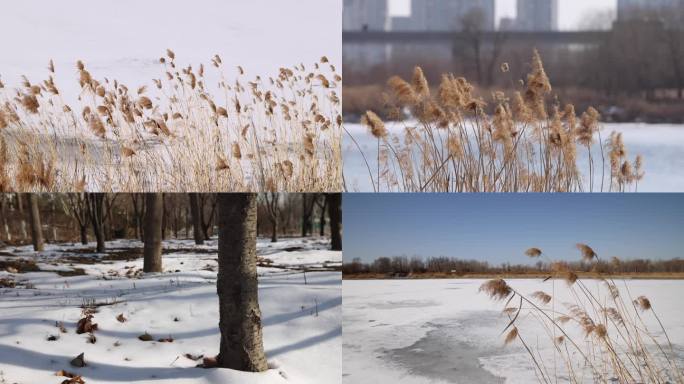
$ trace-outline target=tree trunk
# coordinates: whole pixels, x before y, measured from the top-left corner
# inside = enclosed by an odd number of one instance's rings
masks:
[[[146,203],[146,209],[144,221],[144,263],[143,272],[162,272],[162,260],[161,255],[163,204],[162,194],[158,193],[149,193],[145,195]]]
[[[261,316],[258,299],[256,240],[257,204],[255,194],[219,194],[218,199],[218,210],[219,239],[218,260],[219,268],[217,286],[219,301],[221,341],[217,362],[220,367],[253,372],[260,372],[268,369],[263,346]]]
[[[5,238],[8,243],[12,241],[11,233],[10,232],[7,217],[8,219],[8,216],[6,212],[6,206],[4,198],[4,196],[0,196],[0,217],[2,217],[4,232],[5,230]]]
[[[189,221],[190,215],[189,210],[190,209],[186,207],[185,212],[185,223],[184,227],[185,233],[185,238],[188,238],[189,236],[189,227],[191,224]]]
[[[202,229],[200,209],[199,199],[197,193],[190,193],[189,195],[191,215],[192,217],[193,234],[196,245],[200,245],[204,244],[204,237],[202,233]]]
[[[18,211],[21,218],[20,220],[21,238],[25,240],[28,236],[26,229],[26,222],[24,214],[24,208],[23,197],[21,193],[17,193],[16,195]]]
[[[17,204],[18,210],[21,215],[23,215],[24,211],[24,207],[22,194],[18,193],[16,195],[17,200]]]
[[[319,235],[322,237],[326,236],[325,235],[326,219],[326,213],[327,209],[326,209],[329,203],[327,195],[324,195],[324,202],[320,212],[320,226],[319,231],[320,229]]]
[[[87,230],[87,226],[84,222],[84,224],[79,224],[80,230],[80,236],[81,242],[83,245],[87,245],[88,243]]]
[[[137,199],[133,197],[135,195],[131,195],[131,199],[133,204],[134,216],[135,233],[135,237],[138,239],[142,239],[139,220],[139,215],[137,203]]]
[[[328,211],[330,220],[331,238],[331,250],[342,251],[342,239],[341,235],[342,219],[342,211],[341,207],[342,203],[342,196],[338,193],[328,195]]]
[[[96,250],[99,253],[105,253],[105,247],[104,218],[104,194],[100,193],[92,193],[87,196],[88,200],[88,204],[93,231],[96,238],[97,245]]]
[[[44,251],[44,243],[39,209],[38,204],[38,199],[36,194],[27,194],[29,205],[29,219],[30,223],[32,240],[34,251],[39,252]]]
[[[162,203],[162,215],[161,226],[162,240],[166,240],[166,235],[168,222],[167,211],[165,195],[163,193],[161,197]]]
[[[277,224],[277,219],[273,220],[272,218],[271,222],[272,226],[272,231],[271,242],[275,243],[276,242],[278,241],[277,234],[278,227]]]

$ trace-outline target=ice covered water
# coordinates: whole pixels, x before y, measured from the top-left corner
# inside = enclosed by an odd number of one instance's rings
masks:
[[[387,382],[407,384],[487,382],[524,383],[536,382],[534,367],[522,346],[515,342],[505,346],[502,332],[509,320],[501,312],[504,303],[490,301],[486,295],[477,292],[484,280],[468,279],[440,280],[397,280],[343,281],[343,310],[343,383],[364,383]],[[676,280],[628,280],[630,295],[647,295],[657,310],[680,359],[684,358],[684,325],[681,321],[684,311],[677,303],[676,293],[684,289],[684,282]],[[521,319],[519,326],[520,332],[533,346],[542,345],[547,335],[532,319]],[[508,280],[511,286],[526,295],[539,290],[550,291],[554,289],[552,281],[543,282],[537,279]],[[563,281],[555,281],[555,289],[560,302],[571,301]],[[553,352],[542,347],[541,355],[545,357],[548,369],[554,370]],[[562,367],[556,366],[559,382],[567,382]],[[652,319],[647,321],[650,330],[659,329]],[[598,281],[588,279],[587,286],[595,287]],[[581,331],[577,329],[578,340],[584,340]]]

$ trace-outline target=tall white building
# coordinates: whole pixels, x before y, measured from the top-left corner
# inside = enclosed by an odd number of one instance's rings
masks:
[[[343,31],[384,31],[389,29],[390,21],[388,5],[388,0],[344,0],[343,17]]]
[[[389,15],[388,0],[344,0],[343,17],[343,31],[385,31],[389,30],[391,21]],[[389,57],[390,49],[389,45],[382,43],[367,43],[365,44],[343,44],[343,56],[346,63],[350,63],[359,67],[365,67],[370,68],[374,66],[379,65],[387,61]]]
[[[517,0],[517,16],[516,29],[523,31],[553,31],[558,29],[558,0]]]
[[[479,27],[484,30],[495,30],[495,0],[411,0],[411,17],[410,30],[435,31],[457,31],[463,29],[464,18],[472,17],[478,19]]]

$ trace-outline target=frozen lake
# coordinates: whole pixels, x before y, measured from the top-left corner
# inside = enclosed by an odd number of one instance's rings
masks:
[[[457,383],[528,383],[537,382],[531,361],[521,345],[516,341],[504,347],[504,338],[501,334],[509,319],[501,313],[504,303],[491,301],[486,295],[477,291],[485,280],[467,279],[440,280],[344,280],[343,285],[343,382],[364,384],[381,382],[400,384]],[[673,343],[681,364],[684,348],[684,312],[675,293],[684,291],[684,281],[631,280],[627,282],[632,296],[645,295],[649,297]],[[515,289],[526,295],[539,290],[552,292],[552,281],[518,279],[506,281]],[[520,333],[533,345],[546,337],[543,330],[534,328],[536,324],[531,318],[520,319]],[[555,288],[559,299],[570,301],[564,282],[555,281]],[[658,325],[644,316],[650,330],[655,330]],[[584,280],[588,287],[594,287],[598,282],[594,280]],[[541,355],[548,358],[554,353],[541,349]],[[561,376],[557,382],[567,382]],[[578,339],[583,340],[580,332]]]
[[[643,180],[639,182],[639,192],[684,192],[684,186],[684,155],[684,125],[648,124],[630,123],[628,124],[603,124],[602,139],[606,139],[612,131],[621,132],[630,158],[639,154],[643,155],[646,175]],[[372,192],[372,187],[366,166],[359,152],[347,134],[343,132],[343,148],[344,174],[348,191]],[[376,167],[377,163],[375,159],[377,141],[367,131],[363,126],[356,124],[346,124],[346,129],[351,133],[362,148],[372,169]],[[586,161],[586,151],[578,151],[581,170]],[[390,128],[394,132],[400,132],[402,125],[398,124]],[[594,150],[595,157],[599,150],[597,146]]]
[[[95,79],[116,79],[132,88],[144,85],[154,89],[152,79],[166,76],[157,61],[168,49],[174,50],[181,66],[205,64],[208,76],[214,75],[209,60],[216,54],[220,55],[228,75],[237,75],[237,65],[243,66],[247,80],[258,76],[276,76],[280,67],[289,67],[303,63],[310,67],[326,54],[332,63],[341,68],[341,0],[298,0],[282,1],[260,0],[244,1],[198,0],[191,3],[179,0],[149,0],[142,2],[134,0],[105,1],[96,6],[88,0],[66,0],[60,1],[27,0],[2,3],[3,21],[0,25],[0,35],[9,37],[3,40],[3,54],[0,60],[0,77],[8,88],[18,86],[24,74],[34,83],[49,76],[47,68],[50,58],[55,62],[57,84],[68,103],[74,102],[79,93],[76,60],[83,60]],[[208,84],[213,86],[218,77],[210,77]]]

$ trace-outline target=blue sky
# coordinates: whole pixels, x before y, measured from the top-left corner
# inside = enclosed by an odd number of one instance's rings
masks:
[[[608,10],[615,10],[617,6],[617,0],[559,0],[559,20],[560,28],[564,30],[574,29],[580,24],[586,21],[587,17],[599,11]],[[496,6],[497,20],[503,17],[514,17],[516,13],[516,0],[496,0]],[[400,15],[410,13],[409,9],[410,0],[390,0],[390,12]]]
[[[344,241],[343,245],[345,262],[357,257],[368,262],[380,256],[444,256],[484,260],[497,264],[504,262],[519,263],[529,262],[523,253],[528,247],[539,247],[553,259],[578,260],[575,243],[581,242],[589,244],[603,257],[666,259],[684,256],[684,194],[422,194],[344,194],[343,201]]]

